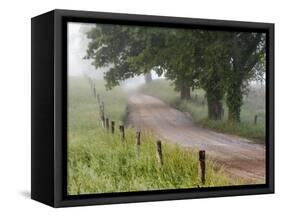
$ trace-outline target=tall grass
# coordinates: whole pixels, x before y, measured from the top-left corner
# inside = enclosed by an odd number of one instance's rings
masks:
[[[141,137],[141,141],[140,152],[137,151],[135,144],[135,130],[131,128],[126,129],[126,138],[125,142],[121,142],[118,131],[113,135],[102,128],[99,119],[98,106],[85,78],[69,78],[68,133],[68,177],[67,181],[68,193],[70,195],[95,193],[136,191],[166,189],[202,187],[198,175],[198,151],[186,150],[177,145],[173,145],[166,142],[163,143],[163,151],[164,165],[161,167],[158,161],[156,150],[156,140],[151,132],[142,132]],[[126,94],[119,88],[106,92],[101,81],[97,87],[98,91],[105,103],[106,114],[112,120],[122,123],[124,118],[127,99]],[[212,160],[207,158],[206,178],[206,182],[203,187],[232,185],[241,184],[241,180],[234,180],[225,176],[222,170]]]
[[[171,82],[163,79],[159,80],[156,80],[148,84],[146,84],[141,87],[141,91],[145,93],[159,98],[171,105],[182,111],[190,113],[194,121],[205,127],[213,129],[220,132],[233,134],[248,138],[264,141],[265,137],[265,94],[263,89],[259,88],[252,88],[247,95],[244,96],[244,103],[241,109],[241,123],[234,123],[230,124],[227,120],[228,109],[225,102],[223,102],[224,111],[224,115],[222,121],[216,121],[207,119],[208,111],[207,102],[205,98],[205,93],[202,89],[197,89],[192,92],[192,99],[188,101],[180,99],[179,93],[175,91],[173,86]],[[256,114],[258,116],[258,120],[256,126],[254,123],[254,118]]]

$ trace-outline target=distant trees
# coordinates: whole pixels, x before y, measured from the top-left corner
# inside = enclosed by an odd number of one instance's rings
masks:
[[[263,77],[265,62],[265,34],[260,33],[240,32],[206,31],[208,30],[191,30],[167,28],[145,27],[138,27],[119,25],[98,24],[95,28],[91,29],[86,35],[90,40],[85,58],[93,60],[93,64],[97,67],[109,67],[109,69],[105,74],[106,85],[108,89],[120,84],[119,82],[128,78],[143,74],[147,82],[151,81],[151,76],[150,72],[153,70],[159,75],[165,74],[165,77],[173,82],[176,90],[180,92],[181,99],[189,100],[191,98],[190,91],[191,88],[201,88],[205,90],[208,104],[208,119],[221,120],[223,113],[223,107],[222,100],[225,97],[228,108],[228,119],[232,122],[240,122],[240,112],[243,101],[243,96],[247,91],[248,82],[252,79]]]
[[[145,82],[148,83],[152,81],[152,77],[151,72],[148,72],[144,74]]]

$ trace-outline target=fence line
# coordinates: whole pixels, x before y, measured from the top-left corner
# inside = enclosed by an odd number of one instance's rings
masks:
[[[99,94],[96,89],[95,84],[92,80],[90,83],[91,89],[93,91],[94,95],[97,100],[98,106],[100,110],[100,114],[101,122],[102,127],[106,129],[107,133],[111,128],[111,134],[114,135],[115,131],[115,121],[111,120],[111,122],[108,117],[105,117],[105,106],[104,101],[102,101]],[[198,171],[198,175],[201,183],[204,185],[206,181],[206,154],[205,150],[200,150],[199,152],[199,156],[198,163],[199,161]],[[156,151],[159,162],[160,166],[164,166],[164,160],[163,155],[162,144],[161,140],[157,140],[156,143]],[[141,138],[141,131],[136,131],[136,146],[138,155],[140,154]],[[119,127],[120,139],[123,144],[125,141],[125,129],[124,125],[119,125]],[[258,116],[256,114],[254,118],[254,123],[257,124],[257,120]],[[111,123],[111,127],[110,129],[109,123]],[[203,105],[204,101],[202,101]]]

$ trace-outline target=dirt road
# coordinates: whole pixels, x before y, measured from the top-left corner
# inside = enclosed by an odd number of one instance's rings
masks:
[[[127,124],[131,126],[139,129],[152,131],[155,134],[160,138],[171,142],[180,144],[186,147],[206,150],[207,155],[213,157],[217,162],[225,167],[228,174],[232,177],[240,178],[244,180],[249,184],[265,183],[265,146],[261,144],[257,144],[247,139],[215,132],[201,127],[193,123],[193,122],[189,115],[179,111],[171,107],[162,101],[154,97],[138,93],[134,93],[129,98]]]

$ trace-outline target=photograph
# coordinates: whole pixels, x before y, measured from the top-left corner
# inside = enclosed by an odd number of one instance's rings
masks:
[[[159,191],[181,189],[200,189],[233,186],[244,186],[266,184],[266,118],[267,42],[267,33],[260,30],[254,31],[250,29],[233,30],[197,27],[172,27],[166,26],[76,22],[67,21],[67,109],[67,195],[88,195],[110,193]]]

